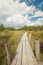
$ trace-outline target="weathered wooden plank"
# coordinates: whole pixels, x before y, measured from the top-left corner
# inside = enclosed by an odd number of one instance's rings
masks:
[[[16,55],[14,59],[15,60],[13,60],[11,65],[21,65],[22,58],[21,60],[22,56],[21,58],[22,54],[22,37],[19,43],[16,51]]]
[[[22,56],[21,58],[22,50],[22,44],[21,42],[18,50],[17,53],[18,57],[17,55],[17,61],[16,65],[21,65],[21,60]]]
[[[23,48],[22,59],[22,65],[28,65],[27,57],[26,48],[26,42],[25,44],[26,40],[26,32],[23,36],[23,41],[22,39],[23,44]]]
[[[35,57],[31,47],[28,41],[26,43],[26,45],[27,53],[29,65],[38,65],[37,61]],[[28,38],[26,39],[28,40]]]
[[[27,58],[26,50],[25,43],[23,43],[23,48],[22,59],[22,65],[28,65]]]
[[[10,65],[11,63],[11,51],[9,43],[8,44],[4,44],[5,50],[6,50],[7,60],[8,63],[6,64]]]
[[[26,34],[25,32],[21,39],[19,43],[16,51],[16,55],[14,60],[13,61],[11,65],[38,65],[37,61],[32,50],[30,45],[28,41],[27,35],[27,31]]]
[[[40,41],[39,40],[35,40],[35,52],[37,60],[40,61]]]

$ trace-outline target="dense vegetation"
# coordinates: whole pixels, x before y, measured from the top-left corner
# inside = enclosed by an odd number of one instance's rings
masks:
[[[20,39],[24,32],[25,31],[29,32],[28,33],[28,37],[30,32],[32,36],[31,38],[31,42],[30,43],[33,50],[34,52],[34,42],[36,38],[40,40],[41,47],[42,49],[41,50],[43,51],[43,26],[27,26],[29,27],[25,26],[19,29],[11,28],[13,27],[4,28],[4,26],[2,25],[0,25],[0,65],[7,65],[6,51],[4,45],[4,44],[8,44],[9,43],[10,44],[11,52],[11,57],[12,61],[15,55],[15,52],[17,48],[18,43]],[[41,61],[43,61],[43,53],[42,51],[40,55],[41,57]]]
[[[11,59],[12,61],[15,55],[15,52],[17,48],[18,43],[20,39],[24,32],[25,31],[19,30],[21,31],[18,31],[13,28],[4,28],[4,26],[2,24],[0,27],[0,65],[7,65],[7,56],[6,51],[4,45],[9,43],[11,52]],[[3,27],[2,28],[2,26],[3,26]]]
[[[40,43],[40,60],[43,61],[43,26],[25,26],[21,28],[18,30],[22,29],[20,30],[24,30],[28,32],[28,38],[30,33],[31,35],[31,39],[30,44],[34,52],[35,48],[35,39],[38,39]]]
[[[25,26],[17,30],[24,30],[29,31],[27,30],[32,31],[38,31],[36,30],[40,31],[38,30],[43,30],[43,26]]]
[[[30,44],[34,52],[35,48],[35,40],[38,39],[40,43],[40,60],[43,61],[43,30],[36,30],[34,31],[28,31],[28,34],[31,34],[31,39]],[[29,35],[28,36],[29,38]]]

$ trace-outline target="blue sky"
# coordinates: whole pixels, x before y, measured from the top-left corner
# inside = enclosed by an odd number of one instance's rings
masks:
[[[36,9],[38,9],[42,11],[43,11],[43,2],[42,4],[43,0],[20,0],[20,4],[21,3],[25,2],[28,6],[31,6],[32,5],[36,7]],[[33,17],[29,20],[35,21],[39,18],[43,18],[43,16],[39,16],[37,17]],[[32,14],[28,14],[31,16],[32,16]]]
[[[41,4],[43,1],[43,0],[20,0],[21,3],[24,2],[28,5],[33,5],[37,7],[35,8],[38,8],[42,10],[43,12],[43,5],[42,3],[41,5],[40,7],[40,2]]]
[[[9,27],[7,26],[11,27],[9,26],[17,28],[27,25],[25,26],[32,26],[43,25],[43,0],[0,0],[0,24],[2,24],[3,23],[5,27]],[[2,4],[3,4],[3,5],[2,6]]]

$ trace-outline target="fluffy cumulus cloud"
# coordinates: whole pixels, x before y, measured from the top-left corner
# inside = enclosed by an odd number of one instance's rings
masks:
[[[35,12],[35,16],[43,16],[43,11],[42,11],[38,10],[40,11]]]
[[[39,10],[38,10],[34,12],[34,15],[29,17],[29,19],[34,18],[38,18],[36,19],[41,18],[39,19],[43,18],[43,11]]]
[[[0,23],[4,22],[2,23],[6,26],[4,27],[11,26],[17,28],[21,27],[25,25],[29,26],[30,25],[36,25],[34,24],[38,23],[37,26],[39,23],[40,22],[43,20],[38,20],[39,22],[32,23],[29,19],[29,18],[28,14],[32,14],[34,16],[43,16],[43,12],[41,11],[34,11],[36,10],[35,6],[31,5],[32,6],[28,6],[24,3],[26,2],[20,3],[19,4],[19,0],[13,0],[15,1],[11,0],[0,0]],[[24,17],[24,15],[25,15],[25,16]],[[41,22],[41,24],[42,24],[42,23]]]
[[[25,17],[21,15],[17,14],[18,15],[13,15],[7,18],[5,23],[3,24],[6,26],[11,26],[17,28],[21,27],[25,25],[28,25],[26,26],[30,25],[30,21],[28,20],[28,16],[26,15]]]
[[[0,9],[2,13],[3,10],[3,13],[10,14],[22,14],[33,13],[33,12],[35,8],[34,6],[29,6],[29,7],[24,3],[26,2],[20,3],[18,1],[14,2],[9,0],[2,0],[4,1],[1,0],[0,5]],[[3,5],[2,6],[2,4],[3,4]]]

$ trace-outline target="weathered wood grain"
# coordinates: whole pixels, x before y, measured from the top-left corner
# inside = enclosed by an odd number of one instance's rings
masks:
[[[37,61],[35,57],[31,47],[29,41],[28,42],[27,32],[25,32],[22,37],[19,43],[16,51],[16,55],[11,65],[38,65]]]

